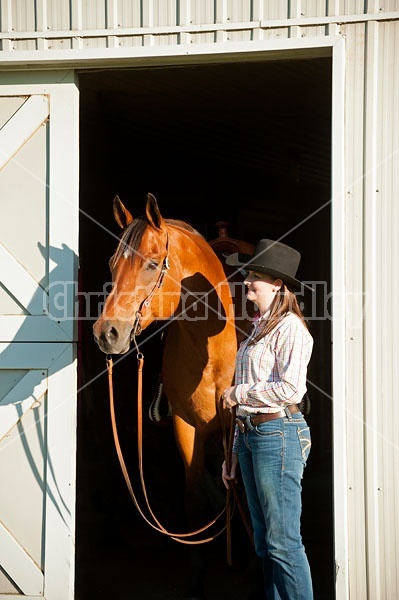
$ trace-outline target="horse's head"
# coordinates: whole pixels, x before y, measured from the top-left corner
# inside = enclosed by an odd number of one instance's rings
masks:
[[[111,354],[122,354],[128,351],[134,334],[138,333],[155,320],[169,318],[173,313],[178,303],[180,294],[180,280],[177,276],[176,265],[169,272],[169,241],[167,225],[160,212],[156,199],[151,193],[147,195],[146,213],[144,217],[134,218],[122,203],[119,197],[115,197],[113,207],[115,220],[123,230],[116,252],[110,261],[113,284],[112,290],[106,300],[102,314],[93,326],[94,337],[103,352]]]

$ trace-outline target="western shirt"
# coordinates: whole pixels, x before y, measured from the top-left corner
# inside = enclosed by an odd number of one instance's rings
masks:
[[[313,345],[313,338],[298,316],[289,311],[268,335],[263,337],[255,343],[250,343],[264,325],[264,320],[261,316],[254,321],[253,328],[248,338],[241,343],[236,356],[235,392],[238,403],[237,410],[237,416],[245,416],[257,413],[269,413],[278,412],[290,404],[296,404],[301,401],[306,392],[307,367],[311,356]]]

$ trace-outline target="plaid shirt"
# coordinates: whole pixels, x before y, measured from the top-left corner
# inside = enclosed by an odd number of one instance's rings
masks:
[[[235,378],[237,405],[237,416],[252,415],[256,413],[269,413],[278,412],[287,405],[299,403],[306,392],[306,385],[307,367],[311,356],[313,345],[313,338],[297,316],[293,313],[287,313],[273,330],[254,344],[248,344],[263,326],[264,322],[260,317],[255,321],[250,336],[240,346],[237,353]]]

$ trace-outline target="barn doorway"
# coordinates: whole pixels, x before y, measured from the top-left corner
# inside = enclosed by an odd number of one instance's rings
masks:
[[[227,221],[230,236],[253,243],[263,237],[279,239],[298,248],[302,254],[300,277],[306,281],[325,282],[323,290],[330,291],[331,265],[331,57],[299,57],[283,59],[201,64],[158,66],[129,69],[89,70],[78,75],[81,97],[80,208],[80,287],[85,296],[84,319],[80,321],[80,386],[78,423],[76,600],[130,597],[169,600],[181,597],[187,560],[187,548],[152,531],[143,521],[130,499],[114,450],[109,415],[105,360],[93,341],[91,329],[104,293],[103,285],[109,281],[108,261],[116,246],[118,230],[112,216],[112,199],[117,193],[133,214],[143,214],[147,191],[155,194],[163,216],[187,220],[210,241],[218,236],[217,222]],[[334,584],[331,365],[331,323],[324,313],[324,300],[319,293],[316,305],[306,307],[316,348],[309,369],[309,392],[313,406],[308,420],[311,427],[313,446],[303,483],[303,536],[312,568],[316,599],[334,599]],[[182,509],[182,472],[171,429],[145,422],[145,465],[147,486],[161,515],[171,523]],[[120,437],[133,473],[135,469],[135,354],[129,355],[115,365],[116,394],[119,399]],[[226,567],[224,539],[212,546],[209,573],[209,599],[245,599],[249,580],[244,558],[236,569]],[[159,369],[159,339],[154,331],[145,343],[145,393],[148,400],[155,394]]]

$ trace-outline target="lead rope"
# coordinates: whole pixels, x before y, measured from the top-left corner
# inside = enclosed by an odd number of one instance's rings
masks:
[[[149,526],[161,533],[167,535],[177,542],[187,544],[201,544],[209,542],[215,539],[226,530],[226,525],[218,532],[214,535],[205,539],[195,540],[188,540],[183,538],[191,537],[205,531],[215,524],[226,510],[226,505],[223,509],[215,518],[206,525],[201,528],[191,532],[185,533],[171,533],[165,529],[155,516],[150,506],[147,495],[143,472],[142,449],[142,376],[144,361],[144,357],[142,353],[138,352],[138,400],[137,404],[138,410],[138,449],[140,478],[142,486],[142,490],[146,501],[147,507],[156,524],[152,523],[144,514],[138,502],[133,489],[123,455],[119,440],[115,415],[113,384],[113,362],[111,357],[107,356],[106,362],[107,368],[109,392],[111,421],[115,447],[123,475],[130,495],[139,513]]]
[[[227,562],[229,566],[232,566],[231,544],[231,526],[232,510],[231,491],[234,495],[234,500],[237,505],[245,528],[249,537],[252,546],[254,546],[252,529],[246,513],[244,509],[234,480],[230,480],[229,490],[227,490],[226,511],[227,548]],[[227,472],[230,473],[232,464],[232,452],[234,436],[236,413],[236,406],[233,407],[231,413],[231,421],[229,431],[229,439],[227,444],[226,425],[223,416],[223,399],[221,396],[219,406],[219,414],[221,422],[224,451]]]

